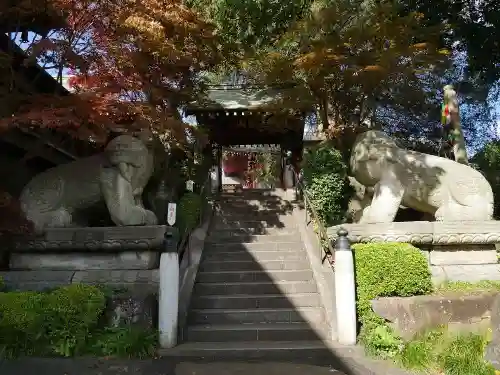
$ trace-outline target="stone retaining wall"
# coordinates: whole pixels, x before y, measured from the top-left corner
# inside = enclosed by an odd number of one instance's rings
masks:
[[[489,329],[491,325],[492,309],[499,293],[485,292],[471,295],[455,294],[440,296],[389,297],[372,300],[372,309],[380,316],[387,320],[392,327],[405,339],[411,339],[416,333],[437,328],[445,324],[452,329],[468,331]]]

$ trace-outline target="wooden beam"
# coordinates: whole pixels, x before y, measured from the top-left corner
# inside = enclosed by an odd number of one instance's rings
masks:
[[[1,139],[23,149],[27,152],[30,152],[39,148],[39,151],[33,154],[33,157],[41,157],[56,165],[67,163],[76,159],[77,158],[61,149],[58,149],[54,146],[43,142],[43,141],[32,134],[21,131],[18,129],[13,129],[2,134]]]

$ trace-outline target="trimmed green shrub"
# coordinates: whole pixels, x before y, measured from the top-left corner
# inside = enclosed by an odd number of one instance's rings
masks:
[[[385,323],[383,319],[377,316],[371,308],[371,300],[380,297],[400,296],[402,297],[427,294],[432,291],[431,275],[427,261],[419,249],[405,243],[370,243],[353,245],[355,257],[358,319],[361,325],[360,339],[369,353],[384,357],[395,357],[400,350],[402,342]]]
[[[4,357],[12,357],[20,355],[49,355],[70,356],[84,352],[91,330],[96,328],[105,307],[105,298],[103,292],[96,287],[78,284],[74,284],[48,293],[30,292],[10,292],[0,293],[0,355]]]
[[[150,357],[155,354],[157,339],[157,332],[139,327],[106,327],[104,316],[106,296],[111,291],[104,288],[80,284],[73,284],[47,292],[10,292],[0,293],[0,358],[12,358],[20,356],[60,356],[67,357],[80,355],[140,357]]]
[[[72,284],[72,285],[60,288],[50,293],[45,296],[45,324],[48,329],[48,334],[52,350],[57,354],[64,356],[70,356],[83,352],[86,346],[88,337],[90,336],[91,331],[97,328],[99,320],[105,310],[106,300],[103,291],[96,287],[82,284]]]
[[[303,164],[304,181],[306,182],[306,189],[318,214],[324,225],[331,226],[344,221],[347,207],[350,190],[349,184],[347,178],[347,167],[343,160],[341,152],[335,149],[330,143],[326,142],[306,151],[304,155]]]
[[[202,202],[201,196],[193,192],[186,192],[181,198],[178,204],[178,226],[181,236],[190,231],[196,228],[197,224],[198,225],[201,212]]]

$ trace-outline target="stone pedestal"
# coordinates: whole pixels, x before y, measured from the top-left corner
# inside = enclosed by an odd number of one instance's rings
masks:
[[[347,224],[341,225],[349,232],[349,239],[353,242],[404,242],[412,244],[420,249],[428,261],[434,282],[438,284],[447,281],[466,281],[473,282],[483,280],[500,280],[500,266],[495,245],[500,243],[500,221],[485,221],[430,222],[426,221],[381,223],[377,224]],[[335,239],[337,227],[328,228],[330,238]]]
[[[167,227],[160,225],[155,226],[106,227],[86,228],[60,228],[47,230],[43,237],[31,238],[22,238],[14,242],[10,260],[10,270],[128,270],[155,269],[159,267],[160,252],[165,248],[164,240]]]

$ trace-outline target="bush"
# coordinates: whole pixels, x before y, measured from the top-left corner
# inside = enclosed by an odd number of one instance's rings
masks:
[[[97,287],[75,284],[48,293],[30,292],[12,292],[0,293],[0,346],[3,356],[10,357],[21,355],[51,355],[69,356],[82,353],[85,347],[90,331],[96,327],[105,307],[105,296]]]
[[[0,358],[11,358],[21,356],[61,356],[66,357],[89,354],[97,355],[140,356],[153,356],[155,349],[155,345],[157,341],[155,332],[133,327],[119,327],[113,328],[102,326],[106,301],[105,290],[94,286],[79,284],[74,284],[48,292],[10,292],[0,293]]]
[[[191,231],[197,227],[199,220],[201,212],[202,202],[200,195],[193,192],[186,192],[181,198],[178,205],[178,226],[181,236],[187,232]]]
[[[377,316],[371,308],[371,300],[380,297],[400,296],[402,297],[426,294],[432,291],[431,275],[427,261],[418,249],[409,244],[401,243],[372,243],[368,244],[354,244],[355,256],[357,299],[357,309],[358,319],[361,325],[360,339],[369,353],[384,357],[395,357],[400,350],[402,342],[385,323],[383,319]]]
[[[154,356],[156,351],[156,344],[158,341],[158,335],[156,331],[152,332],[139,327],[115,327],[111,328],[105,328],[93,334],[89,346],[89,354],[100,356],[138,357],[141,358]]]
[[[500,141],[494,141],[484,146],[484,148],[474,155],[471,161],[478,170],[486,177],[492,188],[494,195],[494,217],[498,219],[500,215]]]
[[[303,170],[306,187],[307,192],[311,198],[313,205],[324,225],[331,226],[344,221],[346,212],[350,189],[347,177],[347,167],[342,158],[342,154],[329,143],[323,143],[318,146],[307,151],[304,156]]]

